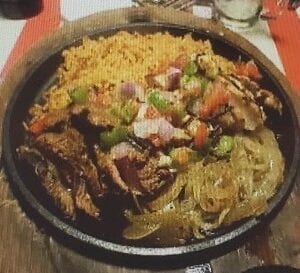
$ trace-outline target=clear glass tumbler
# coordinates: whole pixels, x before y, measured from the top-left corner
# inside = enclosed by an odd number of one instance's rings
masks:
[[[225,26],[234,29],[246,28],[251,26],[255,24],[259,17],[262,10],[262,0],[214,0],[215,12],[217,19],[224,23]]]

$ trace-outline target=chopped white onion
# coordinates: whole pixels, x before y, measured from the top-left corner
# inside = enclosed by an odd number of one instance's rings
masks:
[[[117,160],[126,157],[130,152],[134,151],[134,149],[132,145],[131,145],[127,142],[122,142],[112,147],[110,152],[113,160]]]

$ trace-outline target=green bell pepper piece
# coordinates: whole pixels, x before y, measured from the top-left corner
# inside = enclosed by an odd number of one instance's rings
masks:
[[[197,73],[198,69],[198,68],[195,62],[193,61],[192,61],[188,63],[187,64],[184,68],[184,74],[190,76],[195,75]]]
[[[100,133],[100,141],[103,146],[108,149],[117,144],[123,141],[126,141],[128,136],[128,131],[126,127],[121,126],[119,127],[114,127],[111,131],[107,131]]]
[[[72,101],[73,102],[77,104],[83,104],[87,101],[88,95],[88,89],[86,88],[78,87],[74,89],[70,92],[70,97]]]
[[[111,113],[120,119],[122,123],[128,124],[133,120],[135,113],[132,104],[129,102],[128,102],[123,105],[121,105],[118,103],[114,105],[111,109]]]
[[[159,111],[163,111],[168,110],[168,109],[171,105],[171,103],[162,96],[159,92],[160,91],[152,91],[148,94],[147,101],[148,103],[153,105]]]

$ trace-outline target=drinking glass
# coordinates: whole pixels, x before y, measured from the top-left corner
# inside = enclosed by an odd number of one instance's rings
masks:
[[[232,29],[236,29],[245,28],[249,27],[255,24],[259,18],[260,14],[262,10],[262,0],[214,0],[216,18],[220,20],[226,26]]]

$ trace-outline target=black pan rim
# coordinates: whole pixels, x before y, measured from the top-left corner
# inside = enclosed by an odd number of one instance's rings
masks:
[[[4,120],[3,129],[3,156],[4,162],[10,181],[17,189],[28,204],[51,225],[68,236],[89,245],[109,251],[138,256],[149,256],[153,257],[170,256],[200,252],[212,247],[221,246],[233,239],[257,227],[261,224],[259,219],[270,214],[283,202],[284,197],[288,194],[292,187],[296,174],[300,156],[300,149],[299,126],[294,107],[291,100],[275,78],[271,79],[276,82],[281,87],[280,91],[286,102],[289,108],[292,119],[291,123],[294,129],[295,145],[295,149],[291,165],[285,180],[281,187],[272,200],[264,214],[256,218],[250,218],[238,227],[218,237],[210,238],[189,245],[169,247],[145,247],[129,246],[106,241],[87,234],[68,224],[57,217],[39,203],[26,186],[20,177],[16,168],[12,154],[9,136],[9,129],[12,125],[10,119],[18,96],[22,89],[21,87],[13,95],[8,105]],[[189,32],[206,31],[192,27],[180,25],[164,23],[136,23],[129,26],[134,28],[136,25],[151,26],[180,28]],[[100,33],[108,30],[116,30],[127,27],[127,24],[101,29]],[[39,61],[36,66],[37,67],[50,56],[46,54],[45,58]],[[223,37],[222,41],[234,45],[227,41]],[[246,51],[235,45],[240,51]],[[215,32],[212,36],[218,36]],[[255,56],[251,56],[255,59]]]

